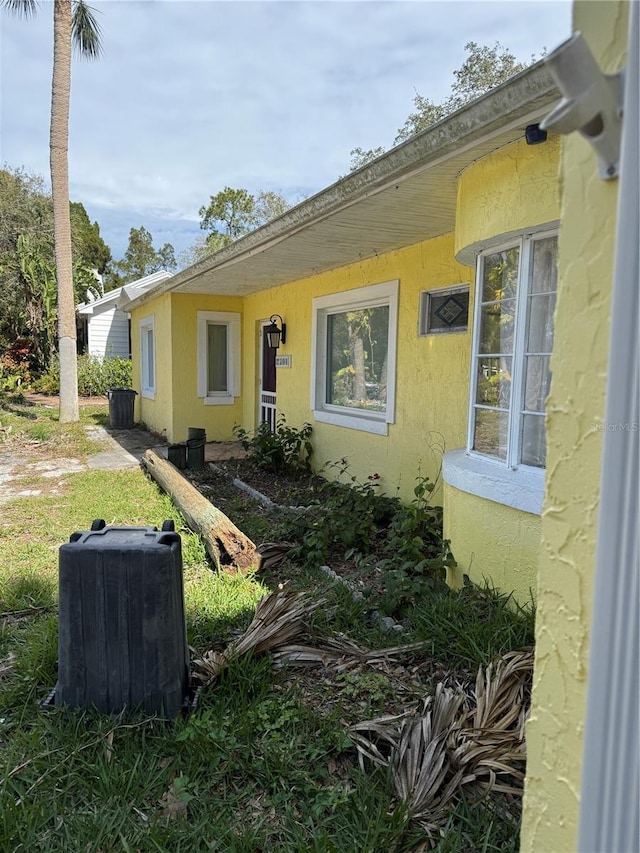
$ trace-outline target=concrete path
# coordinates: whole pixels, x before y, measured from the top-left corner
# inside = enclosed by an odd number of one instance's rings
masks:
[[[163,457],[167,458],[167,444],[158,444],[158,437],[142,429],[120,430],[107,429],[101,426],[86,426],[89,439],[96,442],[97,452],[89,455],[86,461],[69,457],[59,457],[48,460],[40,458],[35,462],[26,451],[0,451],[0,505],[16,498],[36,496],[43,494],[56,494],[62,484],[58,481],[65,475],[87,470],[119,470],[138,467],[145,451],[150,448]],[[205,445],[205,461],[218,461],[245,454],[237,442],[212,442]],[[38,487],[38,478],[44,478],[46,486]]]

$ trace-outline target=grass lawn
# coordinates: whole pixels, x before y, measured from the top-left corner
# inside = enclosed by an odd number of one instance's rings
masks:
[[[347,725],[388,712],[397,712],[427,692],[439,678],[469,677],[497,653],[531,643],[532,614],[517,613],[491,590],[465,590],[424,601],[401,638],[383,633],[365,606],[324,575],[288,562],[263,577],[232,579],[212,573],[200,541],[185,526],[172,504],[139,469],[116,472],[89,471],[65,476],[54,494],[18,499],[3,506],[0,533],[0,757],[2,769],[0,851],[247,851],[331,851],[383,853],[427,849],[424,833],[395,795],[388,770],[362,771]],[[108,524],[157,525],[171,517],[182,536],[188,640],[196,651],[223,647],[250,623],[258,599],[283,584],[328,599],[311,626],[319,637],[342,633],[372,649],[418,640],[429,641],[424,653],[405,662],[339,671],[319,668],[273,668],[270,657],[238,658],[201,696],[195,713],[170,723],[138,716],[112,718],[89,711],[41,710],[39,703],[55,685],[57,654],[57,549],[74,531],[88,529],[93,518],[104,518]],[[518,804],[499,797],[474,806],[460,797],[435,848],[444,852],[518,850]],[[0,423],[15,425],[0,451],[20,446],[28,431],[39,434],[35,451],[44,455],[63,445],[64,455],[81,457],[89,451],[83,429],[58,425],[55,410],[1,408]],[[253,539],[269,538],[270,514],[219,486],[224,511]],[[81,414],[85,423],[100,422],[105,410],[86,410]]]

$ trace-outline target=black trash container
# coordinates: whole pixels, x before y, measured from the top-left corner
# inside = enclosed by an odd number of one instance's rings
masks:
[[[167,456],[168,461],[180,470],[187,468],[187,446],[186,442],[182,442],[168,445]]]
[[[110,427],[113,429],[132,429],[134,426],[134,403],[137,392],[131,389],[117,388],[108,390]]]
[[[188,430],[188,440],[199,439],[206,439],[206,430],[203,428],[197,428],[190,427]]]
[[[174,718],[185,706],[190,686],[189,656],[186,635],[182,571],[181,540],[172,521],[165,522],[161,531],[154,527],[126,527],[106,526],[103,520],[93,522],[91,531],[77,532],[59,550],[59,606],[58,679],[54,693],[54,705],[84,708],[93,707],[102,712],[114,714],[135,709],[167,718]]]
[[[204,455],[206,438],[202,437],[203,438],[191,438],[186,441],[187,449],[187,468],[194,470],[201,470],[204,466]]]

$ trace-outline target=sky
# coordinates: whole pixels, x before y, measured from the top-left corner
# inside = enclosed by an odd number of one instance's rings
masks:
[[[170,241],[178,256],[201,236],[198,210],[226,186],[277,191],[294,203],[325,188],[348,172],[351,149],[389,146],[411,110],[416,91],[436,102],[446,98],[469,41],[490,45],[498,41],[524,62],[570,36],[570,0],[504,0],[497,2],[450,0],[231,0],[90,0],[102,27],[103,57],[93,62],[73,57],[69,153],[71,200],[82,202],[117,260],[125,253],[130,228],[144,226],[152,233],[156,248]],[[0,166],[20,167],[48,178],[52,47],[52,0],[41,0],[37,16],[27,21],[0,10]]]

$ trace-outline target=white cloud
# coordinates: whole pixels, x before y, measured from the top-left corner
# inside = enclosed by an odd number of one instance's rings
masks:
[[[97,219],[116,256],[123,253],[130,226],[146,225],[159,243],[171,240],[180,251],[198,230],[198,208],[224,185],[276,189],[292,199],[318,190],[346,172],[351,148],[389,145],[411,109],[415,89],[437,101],[446,96],[468,40],[491,44],[497,39],[524,60],[568,36],[570,2],[346,2],[278,2],[274,0],[259,2],[157,2],[92,0],[100,12],[105,55],[97,62],[74,61],[70,137],[71,194]],[[45,174],[48,169],[48,133],[51,63],[51,3],[42,4],[37,18],[25,22],[1,13],[1,158],[10,164]]]

